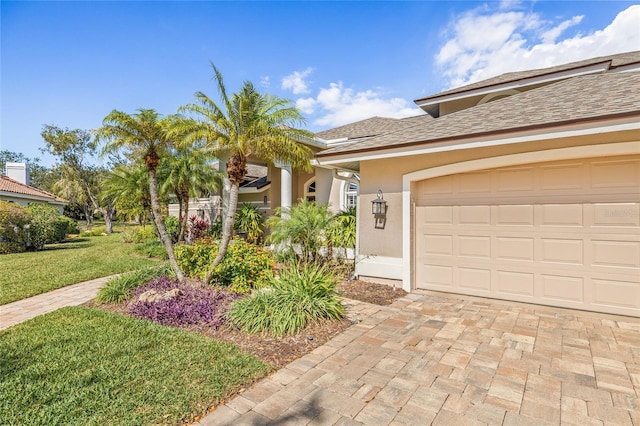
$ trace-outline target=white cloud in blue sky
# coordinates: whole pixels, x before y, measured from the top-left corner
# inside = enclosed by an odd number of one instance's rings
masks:
[[[495,6],[485,4],[453,17],[443,32],[443,40],[434,60],[444,76],[446,87],[455,87],[492,77],[503,73],[527,69],[541,68],[602,55],[640,49],[640,32],[637,27],[640,20],[640,6],[633,6],[619,13],[613,22],[604,29],[563,38],[567,31],[581,23],[584,15],[576,15],[566,19],[557,19],[522,10],[519,1],[504,1]],[[312,124],[324,128],[334,127],[375,116],[399,118],[417,115],[423,112],[406,99],[387,95],[382,89],[355,89],[345,85],[342,81],[332,82],[312,92],[307,78],[311,75],[313,68],[309,67],[302,71],[295,71],[282,79],[282,88],[292,91],[294,95],[311,94],[311,96],[299,97],[295,100],[297,107],[306,115],[312,117]]]
[[[376,116],[400,118],[419,114],[423,112],[405,99],[398,97],[388,97],[376,90],[365,90],[359,91],[344,86],[343,82],[339,81],[319,90],[315,97],[299,98],[295,105],[307,114],[316,114],[317,118],[312,123],[316,125],[326,127],[332,127]]]
[[[567,30],[579,24],[583,18],[582,14],[558,21],[532,12],[496,10],[492,11],[483,6],[463,13],[453,19],[446,28],[445,41],[436,56],[436,63],[446,78],[449,87],[454,87],[478,81],[508,72],[546,67],[603,55],[640,49],[640,5],[630,7],[619,13],[613,21],[603,29],[584,34],[580,33],[565,38],[561,37]]]
[[[302,94],[306,94],[310,92],[306,78],[312,73],[313,69],[309,67],[302,71],[295,71],[282,79],[282,83],[281,88],[285,90],[291,90],[295,95]]]

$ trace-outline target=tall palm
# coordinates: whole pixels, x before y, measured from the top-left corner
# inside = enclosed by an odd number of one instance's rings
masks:
[[[224,84],[222,74],[212,62],[214,76],[221,100],[220,106],[201,91],[196,93],[197,103],[181,107],[180,111],[193,114],[197,119],[183,121],[181,126],[175,126],[174,131],[185,136],[185,142],[202,142],[219,158],[227,158],[224,188],[227,207],[224,212],[223,233],[218,253],[206,277],[207,283],[211,278],[213,270],[223,259],[233,232],[234,219],[237,207],[239,188],[247,173],[246,166],[249,157],[258,158],[270,164],[278,161],[290,164],[294,168],[310,169],[311,150],[297,141],[312,137],[312,133],[296,127],[303,124],[304,120],[299,110],[286,99],[259,93],[251,82],[246,81],[238,92],[229,97]]]
[[[162,185],[164,192],[172,191],[178,199],[179,207],[180,229],[178,238],[178,242],[183,242],[186,228],[190,197],[198,197],[201,193],[209,191],[217,191],[220,185],[221,177],[218,171],[214,170],[210,162],[211,156],[200,150],[190,150],[182,148],[175,151],[173,156],[169,158],[168,165],[168,174]]]
[[[103,152],[116,152],[124,149],[131,157],[143,160],[149,176],[149,191],[152,214],[160,238],[166,249],[170,263],[178,279],[182,281],[184,276],[177,263],[171,239],[166,230],[164,219],[160,206],[157,176],[157,171],[161,158],[165,156],[172,144],[167,135],[167,122],[154,109],[139,109],[137,113],[129,114],[120,111],[114,110],[104,118],[102,127],[97,130],[97,138],[107,142]]]

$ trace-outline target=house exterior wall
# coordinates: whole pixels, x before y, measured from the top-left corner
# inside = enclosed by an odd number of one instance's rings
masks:
[[[621,131],[596,135],[557,139],[470,149],[464,149],[411,156],[364,161],[360,162],[360,207],[358,212],[359,226],[359,251],[360,261],[356,267],[356,274],[375,280],[377,273],[380,278],[402,280],[402,275],[399,270],[403,255],[403,221],[406,216],[403,211],[403,175],[439,166],[512,154],[531,153],[560,148],[576,147],[619,142],[638,141],[638,131]],[[376,228],[370,204],[375,199],[378,190],[382,191],[388,207],[384,229]],[[388,267],[380,269],[379,264],[386,262]]]
[[[59,216],[64,214],[64,205],[60,204],[56,204],[50,203],[45,200],[41,200],[33,198],[25,198],[18,196],[8,195],[0,195],[0,200],[14,203],[19,205],[25,207],[31,204],[47,204],[55,207],[58,211]]]

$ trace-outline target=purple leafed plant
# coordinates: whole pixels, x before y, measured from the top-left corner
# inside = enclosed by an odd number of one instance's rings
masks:
[[[163,277],[152,280],[147,284],[138,288],[134,294],[133,301],[128,308],[131,315],[138,318],[150,320],[161,324],[174,326],[204,324],[217,328],[225,322],[225,314],[231,302],[239,297],[237,294],[225,291],[219,291],[212,288],[202,288],[189,285],[167,277]],[[140,295],[145,295],[141,300]]]

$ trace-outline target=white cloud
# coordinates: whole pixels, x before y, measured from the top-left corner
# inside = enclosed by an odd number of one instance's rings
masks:
[[[260,80],[260,85],[265,88],[270,88],[271,83],[270,81],[270,77],[268,76],[262,76]]]
[[[594,57],[640,49],[640,33],[637,26],[640,21],[640,5],[634,5],[619,13],[610,25],[603,29],[584,34],[580,33],[569,37],[561,38],[566,30],[579,24],[584,16],[574,16],[561,22],[546,20],[539,14],[519,11],[488,11],[485,6],[463,13],[446,30],[444,43],[435,58],[444,75],[448,87],[454,87],[485,79],[507,72],[529,69],[541,68]],[[507,6],[506,2],[501,6]]]
[[[283,78],[281,84],[281,88],[287,90],[291,90],[295,95],[302,94],[306,94],[310,92],[306,78],[312,73],[313,69],[309,67],[302,72],[296,71],[289,75]]]
[[[325,128],[335,127],[376,116],[400,118],[421,114],[421,110],[413,106],[405,99],[394,97],[385,97],[382,93],[372,90],[357,91],[351,88],[345,88],[342,82],[330,83],[329,87],[321,88],[316,97],[303,98],[297,99],[296,106],[306,114],[316,113],[316,117],[312,120],[314,125]]]

